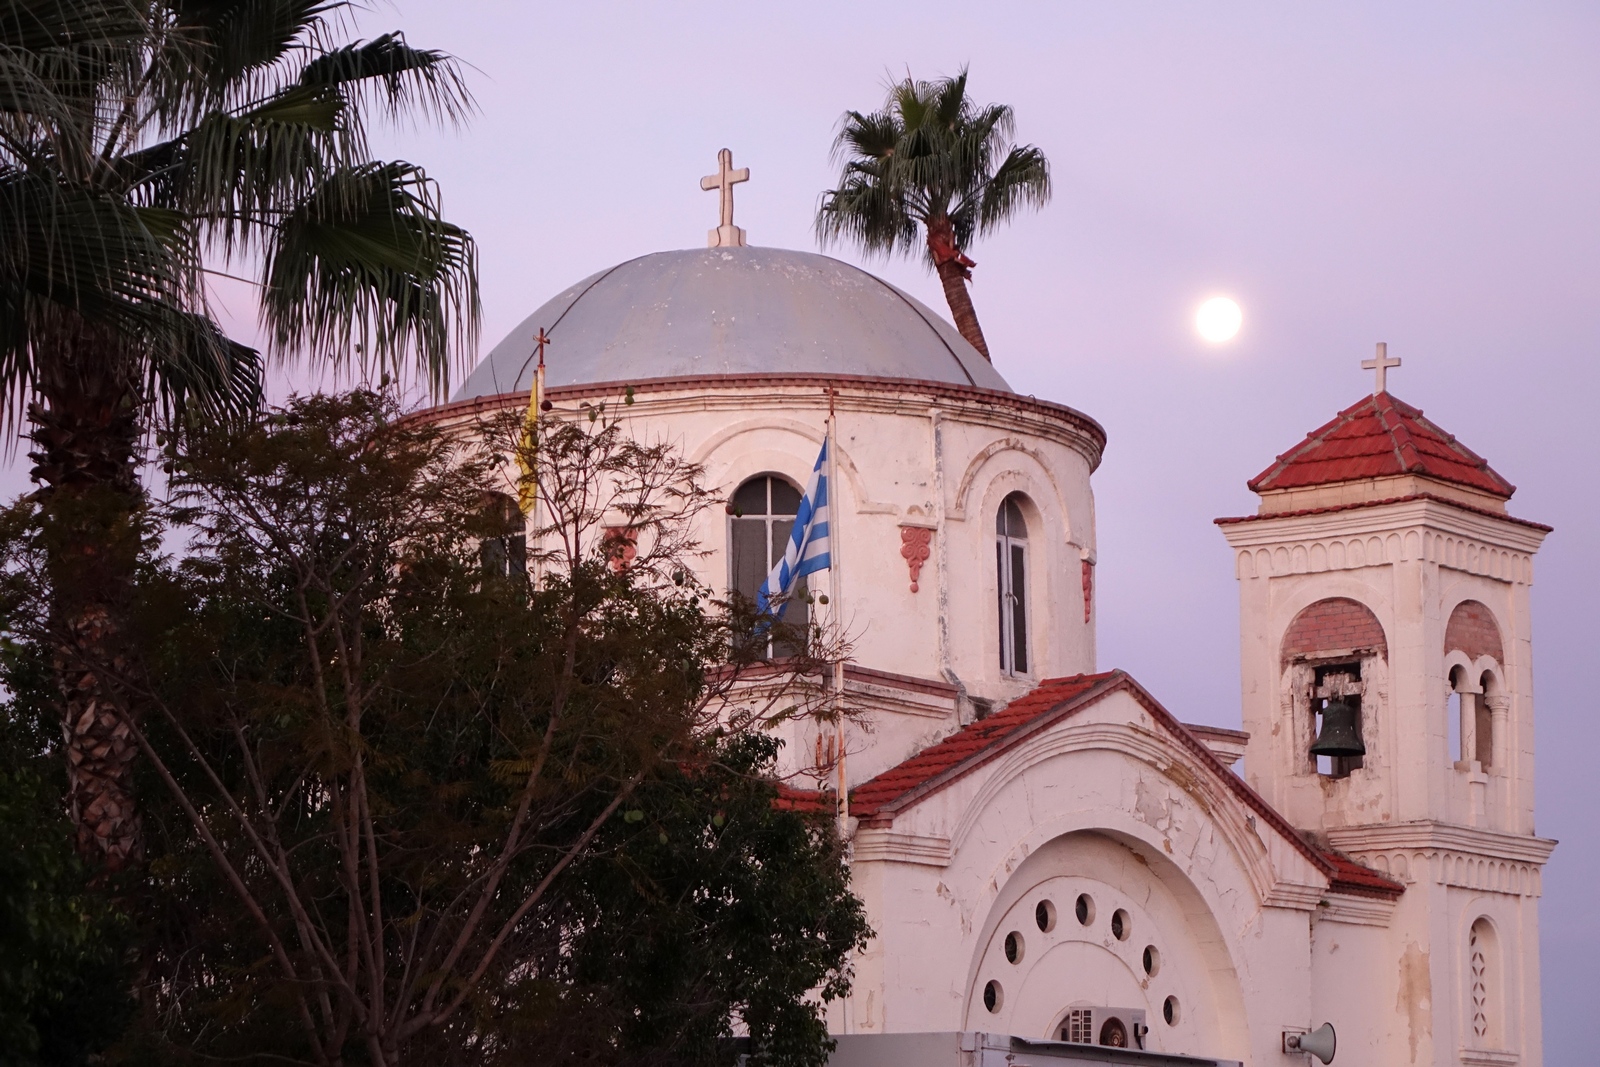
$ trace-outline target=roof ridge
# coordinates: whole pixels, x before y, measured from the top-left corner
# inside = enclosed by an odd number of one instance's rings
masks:
[[[1334,880],[1338,866],[1241,778],[1231,772],[1202,741],[1123,669],[1089,675],[1085,674],[1045,680],[986,719],[975,721],[851,790],[851,809],[864,819],[900,811],[959,778],[982,762],[981,758],[1020,735],[1044,729],[1088,703],[1123,687],[1158,721],[1166,725],[1180,745],[1215,772],[1219,780],[1248,807],[1268,822],[1330,880]],[[984,723],[993,724],[1014,709],[1033,711],[1029,716],[985,737]],[[933,761],[925,774],[908,770],[943,746],[949,762]],[[1050,700],[1047,688],[1072,683],[1090,683],[1058,700]],[[866,794],[876,782],[890,787],[890,794],[875,803]],[[961,752],[960,738],[969,737],[981,742]],[[1020,707],[1030,702],[1041,705],[1035,710]]]
[[[1417,474],[1465,486],[1509,500],[1516,487],[1491,468],[1487,461],[1424,415],[1423,411],[1386,391],[1368,395],[1339,412],[1332,421],[1317,428],[1246,484],[1254,492],[1299,488],[1407,474]]]

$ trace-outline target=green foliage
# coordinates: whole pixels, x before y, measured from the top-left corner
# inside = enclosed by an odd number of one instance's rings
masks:
[[[460,121],[472,105],[450,56],[409,46],[398,33],[336,46],[340,4],[297,0],[91,0],[0,0],[0,380],[11,417],[62,352],[62,339],[86,329],[118,339],[102,360],[137,365],[168,403],[236,410],[254,403],[261,363],[253,351],[228,341],[211,319],[204,280],[207,270],[238,264],[261,271],[264,317],[279,348],[389,368],[415,356],[436,388],[445,387],[451,358],[472,351],[477,317],[475,249],[469,236],[440,217],[437,191],[414,164],[370,160],[366,134],[367,112]]]
[[[543,524],[518,534],[524,516],[503,506],[506,433],[447,435],[378,394],[307,398],[246,425],[195,427],[167,444],[172,503],[156,510],[157,526],[178,556],[147,555],[130,587],[131,631],[108,691],[144,710],[127,717],[144,755],[148,863],[127,896],[142,931],[140,1028],[121,1048],[153,1061],[517,1063],[568,1043],[573,1013],[590,1020],[565,1058],[581,1063],[714,1062],[741,1019],[763,1059],[799,1067],[825,1057],[819,1003],[847,989],[847,955],[864,931],[830,827],[773,807],[772,743],[736,691],[752,618],[712,602],[687,566],[690,524],[711,499],[671,449],[632,442],[615,418],[544,419],[520,458],[537,486]],[[39,582],[48,563],[27,507],[13,511],[4,588],[6,633],[40,665],[57,643]],[[483,543],[531,535],[534,576],[506,566],[486,571]],[[604,531],[624,515],[637,551],[622,566]],[[38,670],[23,688],[43,705],[50,672]],[[766,673],[761,690],[781,693],[799,683]],[[638,969],[614,967],[629,943],[640,951]]]
[[[713,1062],[731,1059],[731,1020],[740,1019],[750,1039],[751,1063],[820,1066],[832,1046],[808,992],[830,1001],[849,990],[838,961],[865,947],[867,929],[861,905],[849,892],[848,878],[830,818],[780,808],[771,775],[778,745],[767,735],[742,734],[708,745],[703,765],[678,770],[643,789],[635,801],[641,817],[635,825],[611,823],[598,851],[578,873],[581,884],[573,895],[580,933],[571,943],[572,995],[585,1002],[577,1013],[601,1023],[587,1031],[610,1039],[608,1062]]]
[[[132,1013],[131,977],[122,955],[130,932],[101,894],[90,889],[86,870],[72,849],[72,830],[63,814],[63,774],[56,759],[59,743],[53,708],[37,698],[49,688],[47,664],[28,646],[6,645],[0,655],[0,755],[0,891],[0,1065],[80,1065],[113,1043]]]
[[[941,229],[953,254],[1025,208],[1042,206],[1050,196],[1049,167],[1043,152],[1035,146],[1010,144],[1015,116],[1008,105],[975,105],[967,95],[966,70],[954,77],[930,81],[905,80],[892,85],[883,109],[874,113],[846,112],[835,142],[835,154],[843,163],[838,187],[823,194],[815,225],[821,241],[850,240],[869,253],[917,252],[920,226],[928,228],[928,263],[935,266]]]

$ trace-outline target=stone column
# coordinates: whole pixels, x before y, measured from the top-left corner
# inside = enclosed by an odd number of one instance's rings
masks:
[[[1490,711],[1491,721],[1491,750],[1492,768],[1496,774],[1509,775],[1510,730],[1509,717],[1510,698],[1502,694],[1492,694],[1485,698]]]

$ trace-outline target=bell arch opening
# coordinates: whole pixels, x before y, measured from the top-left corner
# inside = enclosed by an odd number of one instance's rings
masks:
[[[1281,645],[1280,660],[1290,688],[1296,741],[1302,773],[1316,773],[1330,779],[1341,779],[1366,766],[1368,739],[1375,736],[1375,675],[1387,659],[1387,644],[1383,626],[1368,607],[1350,598],[1325,598],[1302,609],[1287,627]]]

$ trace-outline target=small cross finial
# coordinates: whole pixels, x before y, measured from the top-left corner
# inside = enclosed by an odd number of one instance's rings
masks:
[[[1360,366],[1364,369],[1373,370],[1376,374],[1375,387],[1372,395],[1378,395],[1387,392],[1386,379],[1387,369],[1401,366],[1402,360],[1398,358],[1389,359],[1387,355],[1387,345],[1383,341],[1376,344],[1376,353],[1375,358],[1363,361]]]
[[[708,232],[708,247],[741,247],[746,244],[744,231],[733,225],[733,185],[750,180],[750,168],[733,169],[732,164],[732,151],[724,147],[718,154],[719,172],[701,179],[701,188],[706,191],[718,190],[720,194],[720,225]]]
[[[545,363],[545,349],[546,345],[552,343],[551,339],[548,337],[544,328],[540,327],[536,338],[538,366],[542,368]]]

